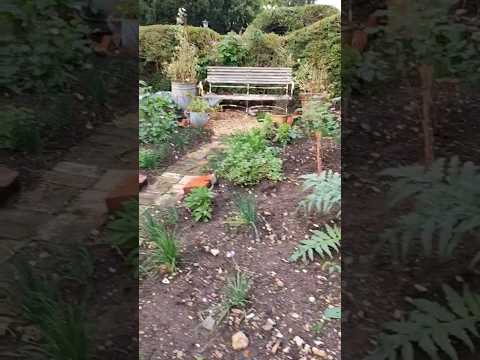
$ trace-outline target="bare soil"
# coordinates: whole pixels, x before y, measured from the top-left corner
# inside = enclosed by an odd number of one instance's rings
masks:
[[[318,334],[314,332],[314,327],[327,307],[340,305],[340,273],[329,274],[322,266],[324,262],[319,260],[308,265],[301,263],[289,263],[287,260],[300,240],[308,235],[310,229],[323,225],[325,219],[306,218],[303,213],[297,211],[298,204],[304,195],[299,184],[298,176],[314,172],[315,167],[313,142],[306,139],[287,147],[283,153],[285,181],[275,183],[266,182],[250,189],[244,189],[220,182],[215,189],[214,217],[209,223],[194,223],[186,209],[179,209],[180,219],[178,234],[183,250],[183,259],[178,273],[173,276],[159,273],[142,280],[140,286],[140,351],[143,359],[258,359],[301,359],[300,349],[292,340],[298,335],[307,344],[325,352],[325,359],[340,359],[340,321],[329,321]],[[207,331],[200,324],[207,311],[220,302],[226,279],[234,274],[238,268],[249,275],[253,281],[249,296],[249,303],[245,310],[235,310],[213,331]],[[263,219],[260,229],[260,241],[256,240],[253,231],[248,228],[231,228],[224,223],[233,213],[232,195],[240,191],[248,191],[256,195],[258,212]],[[326,167],[340,171],[340,148],[330,145],[326,153]],[[234,351],[231,344],[231,335],[240,330],[247,334],[250,344],[246,350]],[[268,319],[274,320],[275,324],[271,330],[262,329]],[[214,256],[211,251],[219,250],[218,255]],[[338,265],[339,257],[332,261]]]

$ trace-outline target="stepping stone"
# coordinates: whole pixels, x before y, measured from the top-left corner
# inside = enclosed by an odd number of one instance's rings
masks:
[[[4,201],[14,193],[19,190],[20,187],[19,176],[18,172],[3,166],[0,166],[0,202]]]
[[[198,188],[205,187],[209,187],[215,182],[214,179],[213,175],[206,175],[204,176],[186,176],[184,180],[181,181],[185,184],[183,184],[183,193],[186,195],[190,193],[193,189]]]
[[[139,186],[141,190],[145,185],[147,185],[147,176],[143,174],[139,173]]]

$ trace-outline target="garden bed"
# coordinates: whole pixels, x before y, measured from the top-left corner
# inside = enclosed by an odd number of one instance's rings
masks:
[[[300,358],[300,348],[295,342],[303,341],[327,359],[340,359],[340,329],[338,320],[328,321],[320,331],[318,324],[326,307],[340,306],[340,274],[334,271],[330,274],[328,270],[340,262],[337,255],[328,267],[320,258],[308,265],[287,262],[300,240],[308,235],[309,230],[324,225],[328,218],[308,218],[297,208],[304,195],[297,177],[315,171],[314,142],[306,138],[286,147],[282,153],[284,182],[264,182],[250,189],[257,199],[257,212],[264,220],[260,222],[258,241],[250,228],[232,228],[224,223],[232,216],[233,207],[232,203],[233,193],[246,192],[244,188],[227,184],[221,180],[215,191],[213,218],[209,223],[194,223],[187,209],[179,209],[177,237],[181,239],[183,260],[176,275],[156,273],[143,279],[140,286],[140,341],[141,353],[144,359],[185,357],[203,359],[271,359],[273,355],[277,359]],[[233,310],[215,331],[209,332],[201,326],[201,316],[221,299],[221,291],[227,279],[239,269],[253,279],[248,303],[245,310]],[[338,146],[329,143],[325,156],[326,168],[340,171],[340,152]],[[237,353],[232,349],[231,335],[241,329],[249,338],[251,344],[242,352]],[[271,329],[266,325],[268,318],[275,322]]]

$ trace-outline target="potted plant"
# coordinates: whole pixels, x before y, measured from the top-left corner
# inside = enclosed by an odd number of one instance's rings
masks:
[[[210,108],[207,102],[199,97],[195,97],[188,106],[187,110],[189,111],[190,117],[190,122],[193,127],[203,127],[208,121]]]
[[[170,64],[167,65],[166,72],[168,77],[171,81],[172,96],[175,102],[181,109],[186,110],[192,100],[196,95],[197,88],[196,83],[197,72],[196,70],[198,61],[197,52],[195,46],[189,43],[186,29],[182,26],[178,34],[179,45],[177,47],[173,58]]]
[[[316,64],[310,61],[306,61],[301,64],[296,73],[295,78],[301,91],[300,95],[300,99],[303,108],[306,108],[307,102],[314,101],[316,102],[321,101],[328,97],[327,95],[328,83],[328,76],[324,64]]]

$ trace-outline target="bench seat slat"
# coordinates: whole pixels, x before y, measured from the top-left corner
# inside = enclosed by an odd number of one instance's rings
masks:
[[[275,100],[284,101],[288,101],[292,99],[291,96],[287,95],[260,94],[249,94],[251,95],[243,94],[221,95],[213,94],[209,94],[204,97],[208,98],[212,98],[224,100],[248,101],[270,101]]]

